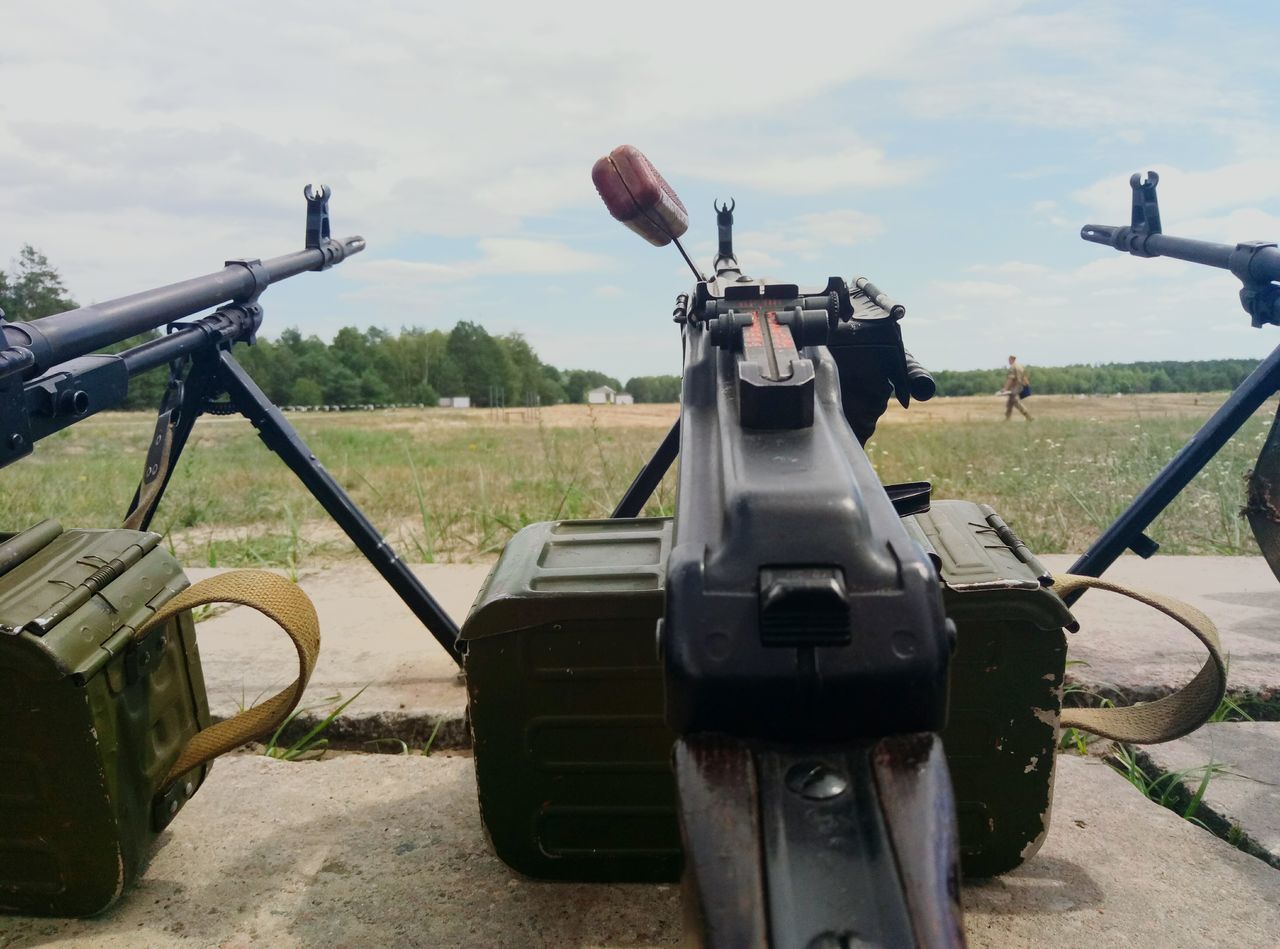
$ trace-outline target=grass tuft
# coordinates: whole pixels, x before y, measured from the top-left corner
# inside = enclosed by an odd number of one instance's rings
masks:
[[[264,755],[286,761],[313,760],[321,758],[329,742],[322,735],[350,704],[366,690],[366,685],[346,700],[341,700],[341,695],[334,695],[310,706],[296,708],[276,730],[266,744]],[[295,741],[287,746],[280,744],[281,734],[300,714],[331,706],[338,702],[328,715]]]

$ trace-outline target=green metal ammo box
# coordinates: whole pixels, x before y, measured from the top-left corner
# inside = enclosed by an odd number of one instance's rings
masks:
[[[191,615],[186,611],[135,642],[134,633],[160,606],[189,585],[178,564],[160,545],[157,534],[123,530],[63,530],[50,520],[19,534],[0,538],[0,814],[0,912],[81,917],[106,909],[141,872],[155,836],[200,785],[208,766],[194,769],[161,794],[156,793],[189,738],[210,721]]]
[[[992,876],[1013,869],[1038,850],[1048,830],[1066,648],[1064,630],[1077,627],[1065,603],[1047,588],[1050,575],[990,507],[963,501],[935,501],[928,512],[903,519],[908,531],[932,556],[944,585],[944,610],[957,627],[957,648],[952,658],[948,721],[942,736],[954,788],[963,871],[968,878]]]
[[[674,736],[665,726],[656,630],[664,608],[664,580],[672,530],[669,518],[547,522],[525,527],[509,544],[478,594],[462,632],[481,815],[495,851],[510,867],[535,878],[584,881],[677,881],[682,859],[670,754]],[[1009,870],[1036,850],[1047,827],[1065,650],[1063,627],[1074,623],[1064,603],[1043,585],[1048,576],[993,512],[968,502],[940,501],[927,513],[906,519],[909,532],[930,552],[944,580],[944,606],[959,631],[951,685],[951,719],[943,738],[955,785],[964,871],[972,877]]]
[[[479,593],[463,629],[465,666],[481,814],[496,853],[511,867],[535,878],[571,880],[667,881],[679,878],[682,859],[670,755],[673,737],[663,720],[663,688],[655,631],[664,609],[664,581],[672,530],[670,518],[543,522],[525,527],[510,542]]]

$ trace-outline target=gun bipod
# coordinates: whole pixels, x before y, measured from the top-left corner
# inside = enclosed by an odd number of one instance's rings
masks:
[[[708,948],[767,947],[773,949],[841,949],[860,946],[963,947],[964,941],[959,900],[959,876],[953,797],[940,739],[927,732],[838,747],[783,748],[712,734],[689,735],[677,741],[674,754],[685,855],[684,898],[687,930]]]

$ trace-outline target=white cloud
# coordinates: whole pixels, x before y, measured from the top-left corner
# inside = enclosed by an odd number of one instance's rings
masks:
[[[1007,300],[1027,297],[1026,291],[1017,285],[990,281],[935,281],[937,288],[952,297],[987,299],[1000,299]]]
[[[1065,10],[1014,4],[1002,15],[968,22],[932,37],[928,54],[889,71],[904,82],[903,101],[916,115],[943,119],[965,114],[1030,128],[1091,130],[1102,140],[1131,145],[1144,141],[1150,128],[1204,127],[1269,118],[1262,85],[1240,84],[1234,66],[1247,51],[1269,62],[1273,31],[1244,37],[1232,22],[1183,13],[1153,32],[1149,20],[1132,17],[1125,6],[1096,0],[1081,0]],[[1213,55],[1225,43],[1230,43],[1230,55]]]
[[[1083,220],[1062,191],[1094,180],[1074,194],[1097,223],[1123,223],[1128,216],[1127,166],[1108,173],[1037,145],[1041,130],[1068,131],[1109,156],[1128,139],[1160,144],[1163,132],[1222,144],[1221,168],[1184,173],[1154,144],[1168,231],[1219,240],[1277,236],[1278,162],[1257,156],[1280,154],[1266,30],[1233,38],[1229,57],[1217,43],[1228,26],[1201,12],[1205,29],[1178,37],[1101,0],[1084,0],[1065,9],[1022,0],[931,0],[917,4],[791,2],[786,8],[744,1],[733,8],[655,1],[645,12],[680,33],[618,28],[618,15],[595,4],[419,4],[370,0],[328,21],[304,0],[282,0],[256,8],[251,21],[191,4],[120,0],[108,6],[70,0],[6,17],[0,84],[10,92],[0,119],[0,258],[29,240],[50,256],[80,299],[104,299],[215,267],[228,256],[264,256],[295,249],[301,238],[301,186],[309,180],[333,185],[334,230],[368,236],[371,252],[336,278],[362,305],[355,314],[328,313],[315,319],[396,323],[458,318],[449,294],[480,275],[562,275],[564,295],[613,295],[594,273],[611,266],[600,233],[613,233],[586,176],[593,158],[624,140],[643,146],[673,182],[753,192],[757,208],[782,195],[795,214],[774,206],[737,239],[747,270],[792,277],[815,272],[851,246],[871,258],[890,223],[908,254],[906,224],[927,235],[930,216],[954,213],[926,192],[990,188],[993,215],[1020,180],[1044,180],[1038,194],[1025,191],[1000,238],[980,237],[945,248],[950,272],[912,305],[941,323],[965,315],[965,340],[934,333],[949,359],[973,339],[1036,325],[1036,332],[1076,334],[1100,313],[1193,306],[1230,313],[1233,299],[1178,265],[1108,256],[1080,269],[1018,262],[1021,218],[1039,227]],[[970,171],[987,153],[954,136],[959,124],[1008,135],[983,147],[1024,149],[1007,160],[1016,170],[995,184]],[[559,316],[539,337],[551,362],[568,362],[556,350],[579,352],[589,314]],[[439,246],[427,236],[454,237],[473,250],[461,260],[411,259],[403,246]],[[642,248],[636,241],[620,280],[629,299]],[[688,278],[673,254],[664,263],[683,287]],[[1173,154],[1182,167],[1217,159]],[[889,278],[908,298],[911,281]]]
[[[878,146],[848,145],[836,151],[799,149],[771,149],[763,154],[748,152],[739,153],[732,162],[725,162],[722,157],[683,161],[680,167],[685,174],[710,179],[728,186],[740,185],[786,195],[826,194],[833,191],[901,186],[917,180],[928,172],[931,162],[919,159],[892,159]]]
[[[1199,171],[1189,171],[1172,165],[1153,163],[1159,175],[1157,190],[1163,227],[1170,233],[1180,233],[1178,227],[1186,228],[1186,221],[1209,214],[1280,201],[1280,157],[1265,157],[1230,163]],[[1148,167],[1107,176],[1073,194],[1074,199],[1084,206],[1095,224],[1128,224],[1131,201],[1130,174],[1137,172],[1145,177]],[[1180,235],[1199,237],[1199,233],[1186,232]]]
[[[994,264],[975,264],[969,268],[972,272],[994,274],[1024,275],[1041,276],[1048,274],[1051,269],[1041,264],[1012,260]]]
[[[422,285],[470,280],[475,278],[515,274],[562,274],[598,270],[608,266],[608,258],[574,249],[559,241],[506,238],[490,238],[476,242],[483,254],[479,257],[456,262],[439,263],[430,261],[387,259],[366,262],[360,271],[360,278],[365,281]]]

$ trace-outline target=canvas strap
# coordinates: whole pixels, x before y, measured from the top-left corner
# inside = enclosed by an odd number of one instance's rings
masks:
[[[1203,612],[1177,599],[1092,577],[1064,574],[1054,578],[1053,591],[1064,597],[1091,588],[1118,593],[1153,607],[1172,618],[1190,631],[1208,649],[1209,655],[1203,667],[1191,682],[1169,695],[1148,703],[1127,707],[1062,709],[1061,726],[1076,728],[1118,741],[1139,744],[1161,743],[1184,736],[1208,720],[1220,705],[1226,691],[1226,669],[1215,625]]]
[[[235,603],[255,609],[279,625],[295,644],[299,663],[298,677],[287,687],[272,697],[226,720],[215,723],[192,736],[163,782],[163,787],[192,769],[279,727],[297,705],[315,666],[320,646],[319,622],[313,604],[297,585],[275,574],[260,570],[239,570],[225,573],[198,582],[164,604],[155,615],[138,629],[135,638],[141,639],[152,629],[180,612],[213,603]]]

